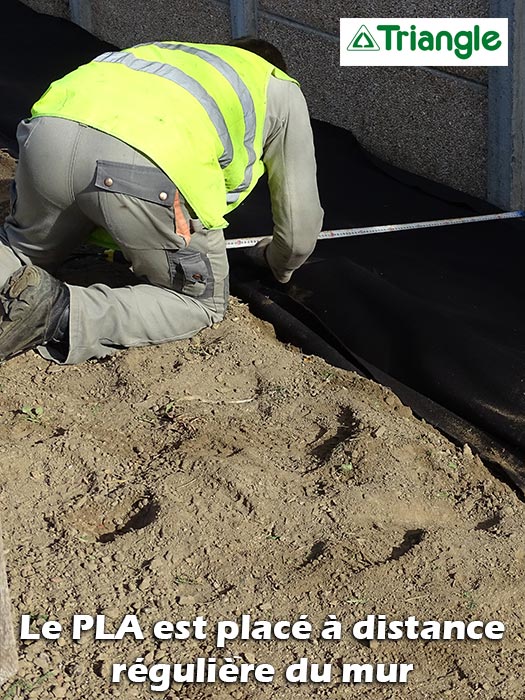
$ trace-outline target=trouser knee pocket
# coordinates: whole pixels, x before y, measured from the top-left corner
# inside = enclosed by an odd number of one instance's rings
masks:
[[[198,251],[186,249],[179,250],[167,250],[166,253],[171,281],[171,285],[174,290],[192,297],[203,299],[211,298],[214,293],[214,282],[212,270],[210,262],[206,255]]]

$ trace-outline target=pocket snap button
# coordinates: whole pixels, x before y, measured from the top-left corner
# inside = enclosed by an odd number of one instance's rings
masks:
[[[113,179],[109,177],[106,177],[104,181],[104,185],[107,187],[112,187],[114,183]]]
[[[166,201],[168,197],[168,194],[165,192],[163,191],[159,193],[159,199],[162,201]]]

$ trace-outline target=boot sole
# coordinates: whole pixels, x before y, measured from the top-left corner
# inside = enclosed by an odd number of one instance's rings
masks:
[[[45,277],[46,273],[33,266],[25,266],[19,271],[15,271],[0,291],[0,309],[2,316],[0,323],[0,362],[5,360],[38,345],[44,334],[53,299],[53,286]]]

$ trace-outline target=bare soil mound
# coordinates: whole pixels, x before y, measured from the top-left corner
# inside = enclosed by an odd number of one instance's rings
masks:
[[[525,506],[510,488],[493,477],[467,446],[460,450],[418,419],[387,389],[277,342],[270,327],[251,315],[245,305],[233,299],[226,321],[189,341],[123,352],[110,359],[61,368],[29,352],[0,366],[0,507],[15,615],[31,614],[36,630],[45,619],[60,620],[67,629],[74,614],[103,615],[112,632],[126,614],[137,615],[143,629],[150,632],[155,621],[207,618],[208,640],[156,641],[149,632],[145,640],[97,641],[86,635],[76,642],[67,633],[57,640],[31,640],[21,643],[21,676],[0,690],[0,700],[15,698],[205,698],[289,698],[306,697],[435,698],[509,700],[524,698],[522,669],[525,632]],[[144,683],[111,685],[112,663],[185,663],[200,657],[235,657],[242,662],[271,664],[277,669],[273,684],[174,684],[167,693],[152,693]],[[380,613],[390,620],[502,620],[507,628],[502,641],[357,641],[350,633],[355,622]],[[306,614],[315,631],[310,640],[233,640],[217,650],[211,632],[219,620],[236,620],[244,613],[256,620],[294,620]],[[408,684],[340,684],[340,669],[343,663],[369,664],[414,663]],[[283,679],[284,668],[302,657],[332,665],[333,682],[295,686]],[[320,640],[318,631],[330,613],[343,623],[342,641]],[[3,155],[4,182],[13,164]]]

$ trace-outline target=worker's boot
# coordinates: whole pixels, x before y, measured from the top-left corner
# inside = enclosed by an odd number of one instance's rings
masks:
[[[67,286],[39,267],[28,265],[15,271],[0,290],[0,362],[26,350],[50,343],[60,343],[65,341],[68,332],[69,318],[69,291]]]

